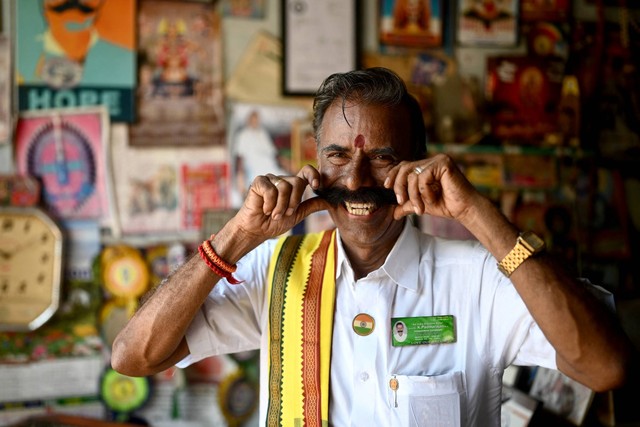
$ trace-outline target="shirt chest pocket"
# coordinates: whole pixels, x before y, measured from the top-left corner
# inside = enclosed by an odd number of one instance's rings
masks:
[[[392,413],[401,426],[454,427],[465,425],[466,403],[466,387],[464,373],[460,372],[454,372],[436,376],[419,376],[391,375],[389,379],[388,400]]]

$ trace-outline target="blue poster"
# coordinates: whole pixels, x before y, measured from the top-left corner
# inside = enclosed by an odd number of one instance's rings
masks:
[[[16,76],[19,111],[102,105],[107,107],[112,122],[134,122],[134,101],[136,77],[135,24],[135,0],[22,0],[16,3]]]

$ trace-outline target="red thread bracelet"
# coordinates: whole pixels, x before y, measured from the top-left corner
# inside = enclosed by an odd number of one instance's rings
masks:
[[[210,269],[217,275],[224,278],[231,284],[239,284],[243,282],[234,278],[231,272],[224,271],[209,258],[202,244],[197,248],[200,256]]]
[[[211,244],[210,240],[205,240],[202,244],[205,251],[213,263],[214,263],[223,270],[232,273],[236,271],[237,267],[236,265],[232,265],[225,261],[216,253]]]

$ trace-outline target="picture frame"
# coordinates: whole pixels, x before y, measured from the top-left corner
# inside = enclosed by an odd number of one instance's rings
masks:
[[[500,0],[493,2],[489,5],[477,0],[458,0],[457,11],[456,42],[461,46],[513,47],[517,45],[519,37],[519,28],[518,24],[520,15],[519,0]]]
[[[202,211],[202,217],[200,229],[200,239],[210,239],[212,235],[216,233],[230,220],[235,216],[239,209],[206,209]]]
[[[501,416],[501,427],[527,427],[540,405],[540,402],[522,391],[512,386],[504,385],[502,395]]]
[[[266,10],[265,0],[222,0],[222,12],[225,17],[253,19],[261,19],[265,17],[265,8]]]
[[[112,161],[112,172],[117,211],[123,237],[132,237],[161,232],[163,241],[172,239],[187,240],[196,238],[199,232],[202,210],[212,208],[228,208],[228,169],[223,154],[214,152],[211,147],[183,147],[179,148],[159,147],[141,147],[133,146],[129,143],[127,130],[122,128],[114,129],[110,154],[112,159],[128,159],[124,162]]]
[[[292,169],[296,171],[309,164],[317,168],[317,153],[315,137],[313,133],[313,124],[311,118],[296,119],[292,123],[291,136]]]
[[[227,151],[229,158],[231,177],[229,188],[230,194],[230,208],[241,208],[252,181],[258,176],[270,173],[276,175],[295,175],[297,171],[292,162],[292,125],[295,121],[307,118],[309,114],[308,108],[293,106],[285,106],[237,102],[232,104],[229,113],[229,122],[227,132]]]
[[[88,107],[22,112],[18,117],[15,134],[15,156],[17,173],[34,176],[40,180],[42,191],[42,201],[55,217],[65,220],[74,220],[87,219],[96,220],[104,227],[117,228],[117,222],[113,211],[114,199],[108,172],[110,168],[108,152],[110,122],[106,106]]]
[[[130,142],[132,146],[151,147],[219,146],[224,144],[225,127],[221,22],[220,13],[212,2],[181,2],[162,0],[139,0],[138,21],[138,68],[137,111],[138,121],[130,126]]]
[[[557,370],[542,367],[538,367],[529,394],[534,398],[543,402],[543,407],[548,410],[577,426],[582,425],[595,394],[592,390],[565,375]]]
[[[73,15],[54,13],[49,9],[43,9],[40,1],[26,1],[12,2],[14,17],[14,69],[16,85],[16,98],[18,111],[28,111],[103,105],[107,107],[111,122],[135,122],[136,58],[135,46],[136,42],[135,24],[136,20],[137,0],[115,0],[100,2],[94,7],[88,5],[85,18],[89,26],[81,31],[74,30]],[[88,36],[92,37],[91,43],[84,42]]]
[[[379,37],[382,44],[390,46],[412,47],[417,48],[431,48],[443,46],[443,25],[442,0],[419,0],[415,1],[405,0],[379,0],[380,13],[379,22]]]
[[[225,162],[207,162],[196,165],[182,164],[180,168],[180,203],[182,228],[189,230],[198,230],[202,229],[203,214],[205,210],[226,208],[229,204],[228,197],[228,189],[230,180],[229,171],[229,164]]]
[[[334,73],[353,70],[359,68],[360,46],[360,37],[359,0],[316,0],[307,2],[296,0],[281,0],[283,47],[283,66],[282,93],[287,96],[312,96],[325,78]]]

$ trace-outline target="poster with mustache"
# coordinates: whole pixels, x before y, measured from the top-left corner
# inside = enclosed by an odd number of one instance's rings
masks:
[[[136,83],[135,22],[136,0],[23,0],[15,4],[16,19],[15,72],[16,76],[18,105],[20,111],[103,105],[107,107],[112,122],[134,122],[135,110],[134,92]]]

